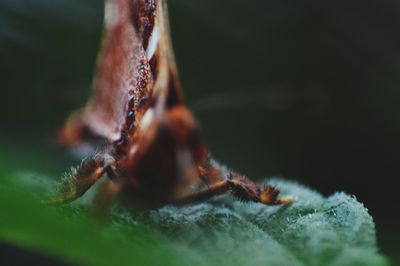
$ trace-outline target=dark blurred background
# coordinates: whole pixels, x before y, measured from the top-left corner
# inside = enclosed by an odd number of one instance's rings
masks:
[[[255,179],[267,176],[283,176],[311,186],[326,195],[340,190],[353,194],[366,205],[376,222],[379,244],[386,254],[397,256],[400,220],[397,206],[400,144],[400,2],[393,0],[370,1],[262,0],[204,0],[198,1],[170,0],[169,5],[174,46],[187,101],[200,121],[206,138],[215,158]],[[12,160],[21,162],[20,168],[34,170],[37,165],[56,176],[70,165],[72,160],[54,144],[53,133],[70,111],[84,104],[88,96],[102,29],[103,2],[98,0],[0,0],[0,73],[1,83],[0,112],[0,149],[7,151],[9,155],[1,164]],[[33,154],[36,162],[28,165]]]

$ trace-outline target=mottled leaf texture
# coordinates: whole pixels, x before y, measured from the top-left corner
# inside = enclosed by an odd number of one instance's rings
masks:
[[[263,265],[368,265],[388,265],[386,259],[380,255],[377,249],[374,223],[366,208],[354,197],[343,193],[336,193],[328,197],[324,197],[318,193],[297,183],[275,179],[269,180],[269,184],[279,186],[284,194],[291,194],[296,199],[292,205],[270,207],[256,203],[244,203],[233,200],[229,197],[217,197],[207,202],[180,208],[169,206],[154,210],[137,212],[128,211],[117,203],[111,213],[111,221],[101,225],[87,217],[87,208],[90,204],[93,193],[89,193],[73,204],[59,208],[41,205],[39,201],[54,188],[53,181],[37,174],[24,173],[9,177],[10,183],[0,186],[0,208],[2,212],[0,223],[0,240],[55,256],[68,262],[95,265]],[[9,207],[9,202],[13,202],[13,207]]]

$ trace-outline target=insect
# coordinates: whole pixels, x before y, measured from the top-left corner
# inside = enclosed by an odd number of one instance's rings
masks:
[[[106,0],[104,36],[91,98],[85,107],[72,114],[67,121],[59,136],[62,143],[71,148],[98,147],[98,152],[82,161],[81,165],[71,170],[62,181],[58,197],[53,202],[60,203],[72,202],[81,196],[106,174],[107,182],[100,191],[106,199],[118,195],[127,202],[154,207],[169,204],[181,205],[205,200],[213,196],[229,193],[240,200],[258,202],[268,205],[288,204],[292,202],[292,197],[280,198],[278,189],[270,186],[262,188],[244,176],[231,171],[226,171],[209,157],[207,148],[200,134],[197,123],[185,104],[170,39],[166,5],[164,0]]]

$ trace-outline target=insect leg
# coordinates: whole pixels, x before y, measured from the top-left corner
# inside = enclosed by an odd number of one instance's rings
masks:
[[[107,214],[109,214],[112,207],[112,203],[114,199],[120,190],[120,185],[112,180],[111,179],[107,179],[96,192],[94,199],[90,206],[90,209],[93,214],[100,218],[106,218]],[[109,175],[108,171],[107,170],[107,175]]]
[[[80,197],[101,178],[113,161],[110,155],[102,154],[98,154],[90,158],[83,160],[81,164],[76,168],[71,168],[70,171],[65,174],[59,186],[58,193],[58,198],[49,201],[48,203],[53,204],[62,204],[71,202],[75,200]]]
[[[214,196],[220,195],[228,193],[232,195],[236,198],[242,201],[249,201],[262,203],[266,205],[271,205],[290,204],[292,201],[292,197],[282,198],[279,197],[279,190],[271,186],[267,186],[261,191],[258,184],[252,182],[248,179],[244,177],[237,177],[230,173],[230,179],[226,179],[215,183],[209,186],[205,189],[176,200],[172,203],[178,205],[183,205],[203,201],[208,199]]]

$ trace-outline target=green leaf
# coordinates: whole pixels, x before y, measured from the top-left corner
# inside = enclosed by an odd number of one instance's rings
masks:
[[[114,207],[110,214],[111,218],[108,223],[100,225],[89,216],[87,209],[94,190],[76,203],[60,207],[43,206],[40,201],[47,198],[54,192],[55,182],[51,179],[39,174],[31,173],[20,173],[6,176],[0,186],[0,239],[7,242],[54,256],[69,262],[94,265],[344,265],[388,265],[387,260],[378,253],[376,242],[374,223],[364,206],[353,197],[342,193],[337,193],[327,198],[314,191],[299,184],[272,178],[268,183],[276,186],[282,190],[283,195],[293,195],[296,201],[290,206],[268,207],[260,204],[239,202],[225,196],[216,198],[204,203],[180,208],[171,206],[167,206],[160,209],[136,212],[130,211],[119,205]]]

